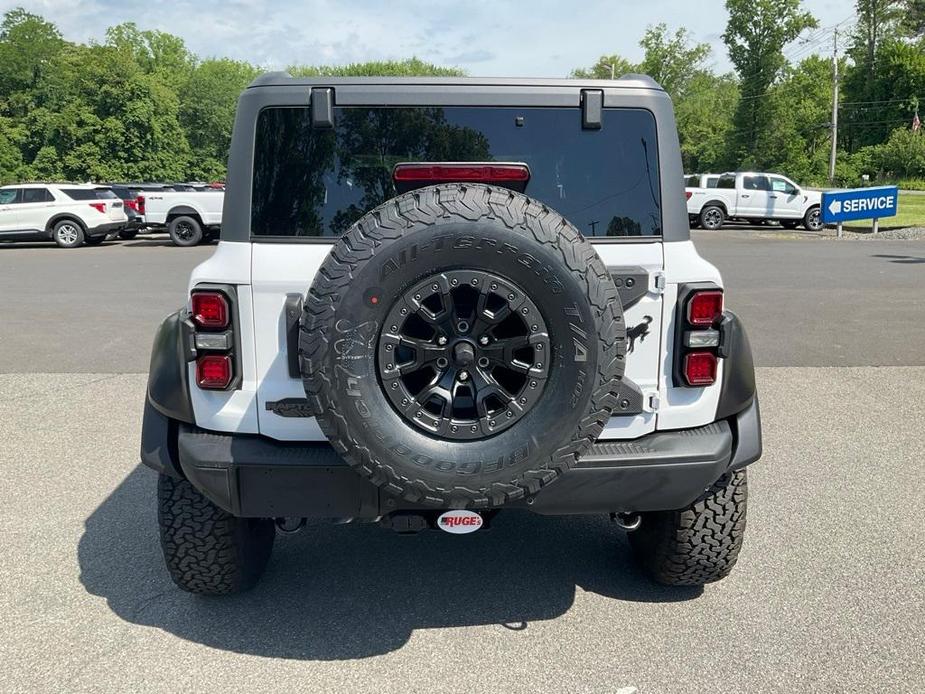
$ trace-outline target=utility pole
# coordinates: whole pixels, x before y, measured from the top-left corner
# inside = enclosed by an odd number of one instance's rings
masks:
[[[836,27],[834,32],[833,45],[833,91],[832,110],[831,133],[831,147],[829,165],[829,184],[834,186],[837,148],[838,124],[839,77],[838,68],[838,28]]]

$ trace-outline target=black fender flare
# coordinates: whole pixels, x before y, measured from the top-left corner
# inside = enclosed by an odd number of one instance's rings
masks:
[[[191,356],[193,328],[184,308],[167,316],[156,332],[152,349],[142,427],[141,446],[141,462],[158,472],[180,478],[184,477],[180,465],[177,445],[180,422],[192,424],[194,419],[189,386],[188,363]]]
[[[757,393],[752,353],[749,340],[742,321],[731,311],[725,310],[720,325],[720,339],[719,354],[724,358],[721,391],[716,416],[717,420],[729,418],[747,409],[754,399]]]

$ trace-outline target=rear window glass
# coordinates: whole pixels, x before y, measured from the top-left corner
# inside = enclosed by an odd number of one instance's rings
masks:
[[[70,189],[66,188],[61,188],[62,192],[73,200],[95,200],[116,199],[117,197],[111,189],[107,188],[95,188],[91,189],[85,188],[74,188]]]
[[[718,179],[716,187],[720,189],[734,189],[735,187],[736,180],[735,176],[723,176]]]
[[[608,237],[661,235],[661,219],[656,130],[653,114],[641,109],[604,109],[602,129],[582,130],[580,108],[431,107],[336,107],[334,129],[313,129],[308,108],[272,108],[263,110],[258,118],[255,148],[251,230],[254,236],[338,237],[365,213],[397,194],[392,179],[393,166],[402,162],[524,162],[532,172],[525,193],[555,209],[572,222],[585,236]]]

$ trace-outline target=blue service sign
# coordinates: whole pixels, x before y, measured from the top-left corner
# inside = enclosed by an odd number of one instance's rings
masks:
[[[898,205],[898,188],[894,186],[886,187],[856,189],[841,191],[823,192],[822,199],[822,221],[827,224],[864,219],[883,218],[897,215]]]

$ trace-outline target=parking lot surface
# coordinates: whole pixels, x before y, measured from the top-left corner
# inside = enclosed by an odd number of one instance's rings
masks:
[[[500,514],[490,531],[462,537],[429,532],[408,538],[371,526],[315,526],[294,537],[280,537],[266,577],[251,594],[208,600],[176,590],[162,565],[155,521],[155,474],[138,464],[140,422],[151,337],[160,318],[183,301],[189,270],[212,249],[176,249],[152,239],[69,252],[50,247],[0,248],[0,539],[5,561],[0,577],[0,691],[192,691],[228,689],[239,691],[428,692],[433,691],[614,692],[625,686],[650,692],[915,691],[925,679],[925,560],[923,556],[925,384],[924,332],[925,247],[914,242],[844,243],[697,235],[698,249],[724,271],[731,307],[744,316],[756,352],[765,441],[765,457],[750,470],[749,528],[739,564],[728,579],[700,590],[658,588],[632,564],[625,536],[603,517],[545,518],[511,512]]]

